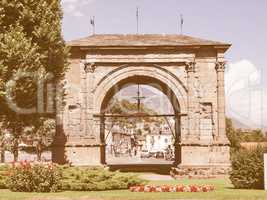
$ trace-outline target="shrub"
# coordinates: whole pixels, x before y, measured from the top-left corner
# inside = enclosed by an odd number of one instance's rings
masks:
[[[0,167],[0,189],[7,189],[6,180],[7,182],[8,174],[8,167],[7,165],[3,165],[1,166]]]
[[[68,168],[64,168],[63,173],[62,186],[62,190],[83,191],[97,191],[112,190],[127,189],[135,185],[141,185],[146,183],[145,181],[139,178],[134,174],[115,172],[111,172],[102,168],[84,168],[70,167]]]
[[[246,149],[242,149],[239,151],[233,154],[231,159],[232,161],[232,170],[230,174],[230,179],[235,187],[235,188],[252,189],[262,189],[264,186],[264,167],[263,154],[267,152],[267,148],[258,146],[257,148],[248,150]]]
[[[55,192],[59,190],[60,186],[61,172],[57,166],[52,164],[43,164],[39,163],[35,164],[31,164],[31,163],[26,161],[18,164],[13,164],[13,166],[10,170],[10,175],[7,180],[7,183],[8,187],[11,191],[20,192]]]
[[[82,191],[97,191],[112,190],[127,189],[133,186],[146,184],[147,182],[139,178],[137,175],[129,173],[113,172],[108,171],[103,168],[85,168],[77,167],[57,166],[50,164],[32,164],[28,162],[20,162],[22,163],[15,164],[9,170],[9,178],[4,182],[7,182],[8,187],[11,191],[22,192],[54,192],[59,190]],[[0,185],[1,183],[1,177],[0,179]]]

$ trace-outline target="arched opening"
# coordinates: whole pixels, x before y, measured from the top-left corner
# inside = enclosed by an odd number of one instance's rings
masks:
[[[101,162],[104,164],[112,162],[110,156],[116,157],[118,152],[118,147],[124,148],[124,153],[129,155],[131,161],[138,157],[140,163],[148,163],[141,161],[148,160],[144,158],[146,156],[155,158],[156,157],[162,157],[161,152],[162,150],[163,159],[168,159],[168,163],[173,163],[177,165],[181,162],[181,150],[179,145],[181,136],[180,116],[181,112],[179,102],[174,92],[167,84],[153,77],[140,75],[134,75],[119,81],[110,88],[101,103],[100,123],[100,137],[102,145],[101,152]],[[162,107],[160,111],[157,109],[151,112],[149,112],[146,106],[142,101],[142,90],[148,90],[153,88],[154,95],[168,99],[163,101],[164,104],[170,104],[172,108],[165,110]],[[135,133],[139,131],[136,127],[137,123],[142,122],[142,120],[146,122],[148,121],[154,124],[163,124],[163,128],[168,127],[169,131],[169,135],[162,137],[161,132],[161,125],[156,134],[149,132],[140,144],[138,139],[136,139]],[[117,98],[116,95],[125,91],[131,91],[130,87],[137,90],[136,95],[127,96],[129,105],[132,109],[123,108],[116,109],[116,104],[120,102],[121,98]],[[152,152],[159,146],[153,148],[147,144],[153,140],[152,134],[154,136],[157,134],[163,146],[167,144],[171,144],[170,150],[174,156],[167,158],[169,152],[159,148],[160,152]],[[134,128],[130,128],[126,127],[126,129],[122,130],[120,128],[114,131],[114,125],[121,121],[125,121],[135,126]],[[122,160],[127,163],[127,159],[125,158],[115,160],[115,162]],[[115,109],[111,110],[115,104]],[[165,162],[157,162],[160,163],[167,163]],[[130,97],[133,101],[129,100]],[[134,143],[138,140],[137,144]]]

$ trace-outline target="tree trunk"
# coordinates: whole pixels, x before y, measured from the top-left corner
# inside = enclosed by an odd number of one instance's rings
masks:
[[[2,145],[0,148],[1,153],[0,151],[1,155],[1,159],[0,162],[3,163],[5,162],[5,149]]]
[[[14,162],[17,162],[18,160],[19,150],[19,146],[18,141],[16,138],[14,142],[14,148],[13,146],[14,149],[13,150]]]
[[[41,142],[38,141],[36,148],[37,157],[37,161],[41,162],[39,161],[41,161],[42,151],[42,146]]]

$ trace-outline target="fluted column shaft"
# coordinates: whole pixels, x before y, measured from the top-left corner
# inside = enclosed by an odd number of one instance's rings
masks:
[[[225,62],[216,62],[216,67],[215,67],[217,74],[217,130],[218,128],[217,136],[218,140],[223,141],[227,141],[226,132],[225,112],[225,95],[224,80]]]
[[[94,96],[93,92],[94,84],[94,78],[95,64],[93,63],[86,63],[85,65],[86,79],[85,83],[86,83],[86,106],[86,116],[85,120],[86,126],[85,124],[86,129],[85,132],[86,132],[85,136],[91,138],[95,138],[96,134],[96,129],[93,115],[94,105]]]
[[[85,64],[86,63],[82,62],[80,64],[81,87],[81,97],[82,95],[81,104],[81,124],[80,129],[83,135],[86,135],[87,131],[86,121],[87,115],[87,88],[86,77]]]
[[[188,62],[187,64],[186,62],[187,80],[188,94],[187,98],[188,102],[188,140],[192,140],[194,141],[198,139],[199,138],[198,125],[198,120],[196,116],[197,103],[197,94],[195,88],[195,64],[197,63],[193,62]]]

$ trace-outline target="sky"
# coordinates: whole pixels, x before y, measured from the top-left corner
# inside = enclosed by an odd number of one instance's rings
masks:
[[[95,28],[96,34],[100,34],[104,33],[109,34],[115,33],[128,34],[136,34],[136,7],[139,7],[139,32],[142,33],[176,34],[180,33],[180,16],[182,13],[184,22],[183,29],[183,34],[211,40],[227,42],[233,45],[226,54],[226,58],[228,61],[225,77],[226,99],[226,111],[228,116],[236,119],[242,123],[254,127],[267,127],[267,85],[267,79],[263,78],[267,75],[266,65],[267,51],[267,0],[222,0],[218,1],[210,0],[109,0],[62,0],[63,12],[64,12],[63,23],[63,35],[66,41],[83,37],[92,34],[92,28],[90,25],[90,18],[95,15]]]

